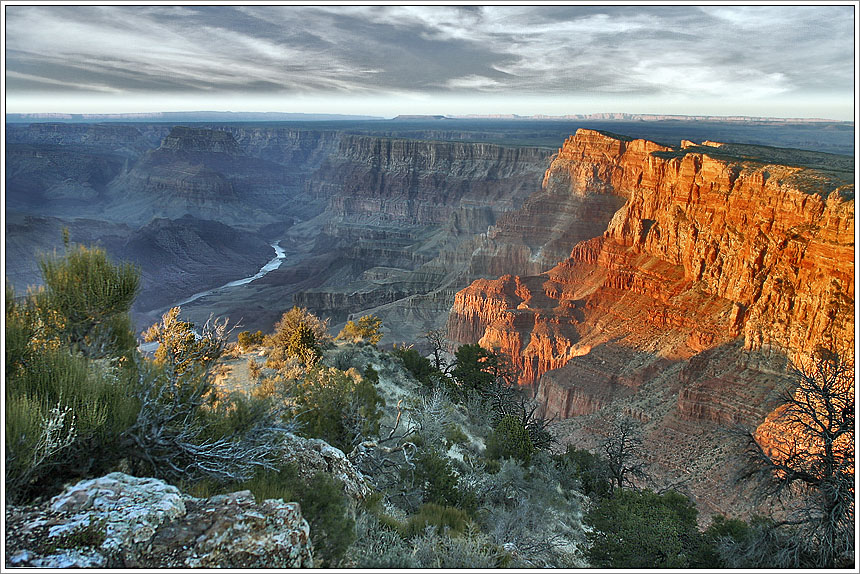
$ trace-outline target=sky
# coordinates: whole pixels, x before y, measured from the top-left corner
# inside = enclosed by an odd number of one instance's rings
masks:
[[[8,113],[129,113],[202,110],[364,114],[389,117],[401,114],[484,114],[557,115],[608,112],[854,119],[855,51],[855,5],[820,6],[786,5],[553,5],[549,6],[415,5],[170,5],[30,6],[5,3],[5,104]]]

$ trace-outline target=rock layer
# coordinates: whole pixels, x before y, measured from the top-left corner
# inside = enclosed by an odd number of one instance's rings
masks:
[[[670,457],[660,436],[683,436],[684,421],[694,421],[706,428],[741,425],[754,428],[778,405],[777,394],[791,388],[785,369],[787,361],[811,354],[820,346],[846,352],[854,346],[854,239],[853,162],[840,156],[707,142],[701,146],[686,142],[678,149],[581,129],[559,152],[544,181],[562,181],[572,195],[625,198],[600,234],[575,244],[567,257],[545,273],[476,281],[456,295],[448,323],[449,338],[461,342],[478,342],[509,354],[522,373],[520,383],[532,386],[547,416],[599,419],[603,412],[622,412],[647,426],[656,465],[675,478],[721,450],[719,438],[706,439],[711,454],[691,447],[689,456]],[[530,226],[529,199],[522,210],[508,216],[524,230]],[[708,491],[725,494],[726,489],[701,484],[699,494],[718,508]]]
[[[654,324],[662,331],[675,331],[674,342],[664,349],[651,345],[656,355],[681,360],[743,334],[746,350],[774,347],[788,352],[809,353],[817,346],[853,347],[853,185],[812,194],[801,185],[821,179],[814,170],[725,157],[732,147],[719,144],[675,150],[642,140],[626,141],[602,133],[580,130],[561,150],[546,178],[551,179],[559,162],[567,162],[572,192],[620,194],[628,198],[611,220],[603,235],[576,245],[569,258],[544,275],[526,278],[504,277],[495,282],[477,282],[457,295],[449,324],[452,339],[466,341],[479,335],[495,340],[517,357],[531,349],[538,361],[548,366],[563,359],[543,342],[537,326],[557,331],[592,332],[594,321],[628,322],[625,332],[635,333],[640,325]],[[533,322],[528,339],[501,340],[518,329],[512,327]],[[625,317],[619,305],[632,309],[649,309],[645,315]],[[531,383],[549,368],[538,368],[523,381]],[[591,322],[586,317],[593,308],[601,311]],[[569,353],[572,342],[561,344]]]

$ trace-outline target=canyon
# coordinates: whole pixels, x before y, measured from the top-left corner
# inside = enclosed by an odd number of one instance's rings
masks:
[[[646,444],[658,482],[683,481],[702,506],[717,511],[746,506],[728,482],[743,441],[727,429],[755,429],[780,404],[779,393],[792,391],[786,368],[825,347],[854,360],[854,178],[852,158],[746,145],[683,141],[677,148],[592,130],[580,130],[561,147],[544,177],[544,196],[565,197],[572,210],[592,202],[588,218],[564,217],[569,229],[554,232],[572,249],[549,270],[477,280],[456,295],[447,326],[449,338],[462,343],[474,341],[507,354],[520,371],[520,384],[530,387],[547,416],[560,418],[568,439],[594,449],[608,418],[621,415],[640,421]],[[522,229],[541,228],[544,210],[530,208],[539,195],[500,222],[492,237],[522,246]],[[570,241],[576,232],[590,237]]]
[[[786,365],[822,347],[844,350],[854,348],[853,156],[853,125],[819,123],[764,125],[662,121],[409,121],[395,122],[188,123],[6,124],[6,276],[18,294],[39,283],[38,254],[62,249],[62,229],[68,227],[72,241],[103,246],[113,258],[133,261],[141,268],[142,288],[132,312],[137,329],[142,331],[171,306],[205,290],[212,293],[183,305],[183,317],[201,323],[214,313],[245,329],[269,331],[282,313],[297,303],[330,320],[333,331],[348,319],[373,312],[384,321],[384,344],[414,344],[423,351],[422,334],[443,327],[454,344],[478,342],[510,356],[564,443],[593,448],[601,441],[607,420],[621,414],[641,423],[657,485],[681,484],[705,511],[729,512],[750,507],[729,481],[743,440],[726,429],[756,429],[778,406],[780,393],[792,390]],[[224,284],[253,275],[271,259],[275,241],[285,250],[281,265],[252,282],[221,289]],[[761,146],[765,141],[792,149]]]

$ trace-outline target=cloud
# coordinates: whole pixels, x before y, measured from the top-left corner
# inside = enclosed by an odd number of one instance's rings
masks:
[[[60,93],[68,91],[128,94],[199,93],[323,95],[332,94],[403,97],[427,94],[547,94],[562,97],[639,96],[694,97],[698,95],[757,98],[805,94],[853,94],[853,7],[849,6],[493,6],[7,6],[7,93]]]

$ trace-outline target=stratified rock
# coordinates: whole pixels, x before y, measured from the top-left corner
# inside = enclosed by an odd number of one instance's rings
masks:
[[[851,348],[854,340],[853,305],[853,192],[840,158],[834,156],[834,167],[810,169],[767,163],[768,155],[783,159],[783,151],[751,146],[687,146],[679,151],[642,140],[632,141],[582,129],[558,153],[569,165],[564,173],[584,192],[611,192],[628,197],[626,203],[616,212],[602,236],[576,245],[569,258],[540,277],[504,277],[495,282],[479,281],[457,295],[449,323],[450,338],[468,343],[483,336],[487,345],[500,347],[518,360],[524,371],[523,383],[534,383],[541,374],[611,339],[622,335],[630,347],[672,360],[682,360],[743,335],[746,350],[775,347],[787,353],[810,353],[817,345]],[[801,159],[826,164],[826,153]],[[762,148],[767,157],[751,159]]]
[[[328,199],[331,213],[354,220],[388,221],[421,225],[442,224],[448,220],[456,208],[462,205],[487,205],[497,213],[517,207],[535,188],[549,155],[548,150],[524,147],[512,148],[480,143],[422,141],[353,135],[343,135],[338,150],[326,159],[308,185],[310,194]]]
[[[476,342],[507,353],[520,370],[522,384],[532,386],[547,416],[582,418],[565,426],[576,434],[566,438],[593,447],[599,418],[618,411],[643,423],[654,473],[675,480],[691,480],[691,490],[711,508],[725,510],[728,476],[716,477],[712,470],[728,460],[727,440],[719,427],[756,426],[778,405],[777,397],[792,385],[785,368],[787,360],[810,354],[819,346],[845,352],[854,347],[854,238],[853,159],[848,157],[746,145],[686,142],[678,149],[581,129],[564,145],[547,174],[575,194],[626,199],[598,234],[571,246],[569,255],[545,273],[476,281],[456,295],[448,323],[449,338],[464,343]],[[531,225],[530,198],[522,210],[505,217],[526,231]],[[576,215],[565,225],[576,230]],[[587,221],[585,229],[596,230],[595,221]],[[518,235],[511,230],[501,240]]]

